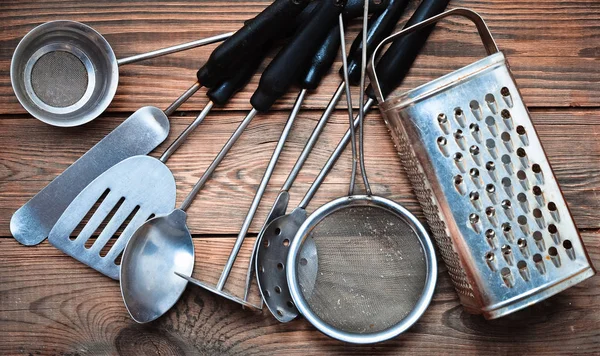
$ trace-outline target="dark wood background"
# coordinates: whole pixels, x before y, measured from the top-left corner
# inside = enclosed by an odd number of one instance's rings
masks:
[[[195,80],[195,72],[215,46],[207,47],[122,67],[118,92],[108,111],[94,122],[78,128],[65,129],[48,126],[30,117],[18,103],[10,87],[9,70],[11,55],[20,38],[37,24],[56,19],[70,19],[88,23],[104,35],[120,57],[238,29],[244,21],[262,10],[269,1],[99,1],[0,1],[0,237],[0,354],[69,355],[98,354],[372,354],[376,352],[387,354],[547,354],[600,353],[600,287],[597,276],[541,303],[493,322],[467,313],[460,306],[443,264],[432,304],[419,322],[403,335],[378,345],[352,346],[327,338],[302,319],[281,325],[267,312],[255,312],[191,286],[172,310],[154,323],[139,326],[130,319],[120,298],[119,284],[64,255],[45,242],[35,247],[23,247],[10,237],[9,220],[13,212],[136,109],[147,104],[164,108]],[[550,1],[452,0],[450,7],[464,6],[478,11],[486,20],[499,45],[508,57],[516,78],[593,261],[600,264],[600,21],[600,3],[596,0]],[[197,253],[194,277],[215,284],[297,93],[293,89],[269,113],[256,118],[189,210],[189,222]],[[214,111],[168,163],[177,180],[180,202],[249,109],[248,100],[257,83],[258,76],[225,107]],[[250,246],[274,198],[338,82],[339,61],[318,90],[310,94],[283,154],[226,289],[241,296]],[[408,89],[478,59],[484,52],[472,28],[462,21],[450,20],[440,24],[402,87]],[[372,111],[366,126],[367,164],[375,193],[397,200],[422,218],[420,211],[378,112]],[[292,189],[291,207],[298,202],[347,127],[344,108],[341,104]],[[321,188],[308,210],[346,193],[350,162],[347,151]],[[192,119],[208,100],[200,92],[172,116],[172,132],[161,151]],[[359,24],[352,24],[347,42],[353,39]],[[418,3],[411,2],[409,14]]]

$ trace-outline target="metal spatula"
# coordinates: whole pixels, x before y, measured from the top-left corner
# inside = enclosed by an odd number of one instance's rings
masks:
[[[165,164],[168,159],[208,114],[215,103],[222,104],[239,89],[243,87],[258,67],[263,57],[258,50],[256,55],[232,78],[207,92],[211,100],[197,117],[167,149],[163,155],[158,159],[143,155],[135,156],[122,161],[105,172],[93,181],[75,198],[55,224],[49,235],[49,242],[60,250],[104,274],[114,279],[119,279],[119,257],[133,233],[150,217],[169,213],[174,208],[176,199],[176,184],[172,173]],[[86,243],[105,221],[106,225],[90,248],[86,247]],[[88,215],[92,215],[76,238],[69,237]],[[121,227],[125,228],[105,256],[102,252],[108,249],[107,245]],[[99,203],[97,210],[92,210],[96,203]]]

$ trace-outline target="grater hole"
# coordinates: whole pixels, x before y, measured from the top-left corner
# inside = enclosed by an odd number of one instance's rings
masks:
[[[495,186],[492,184],[487,184],[485,190],[489,193],[494,193],[495,191]]]
[[[549,211],[551,212],[555,212],[557,211],[557,207],[555,203],[553,202],[549,202],[547,206]]]
[[[504,154],[506,155],[503,155],[501,159],[504,164],[509,164],[511,163],[511,159],[509,155],[508,154]]]
[[[458,162],[462,161],[463,157],[462,153],[458,152],[454,154],[454,160]]]
[[[474,178],[480,177],[479,176],[479,170],[475,168],[472,168],[469,173],[470,173],[470,175]]]
[[[553,246],[548,249],[548,253],[551,257],[555,257],[559,254],[558,253],[557,249]]]
[[[486,145],[488,149],[494,149],[496,145],[495,146],[495,141],[492,139],[487,139],[486,141]]]
[[[457,191],[462,195],[464,195],[466,192],[466,185],[464,184],[464,180],[462,176],[463,175],[456,175],[453,180],[454,180],[454,184]]]
[[[556,234],[558,231],[556,225],[552,224],[550,224],[549,226],[548,224],[548,229],[549,233],[554,234]]]
[[[501,138],[505,143],[510,142],[511,138],[509,133],[508,132],[504,132],[501,134]]]
[[[511,247],[508,245],[503,245],[501,248],[501,250],[504,255],[508,255],[512,253]]]
[[[508,88],[506,87],[502,87],[504,88],[501,88],[500,92],[502,96],[510,96],[510,92]]]
[[[495,208],[490,206],[486,208],[485,212],[488,217],[493,217],[495,214]]]
[[[524,248],[527,247],[527,242],[524,238],[520,238],[517,242],[517,244],[520,248]]]
[[[506,286],[510,288],[513,287],[514,283],[514,279],[513,278],[510,269],[507,267],[505,267],[501,269],[501,274],[504,282]]]
[[[525,135],[526,133],[526,132],[525,128],[521,125],[520,125],[516,127],[516,131],[518,135]]]
[[[543,261],[542,255],[540,254],[536,254],[533,256],[533,260],[535,263],[539,263]]]
[[[469,128],[472,133],[480,132],[479,131],[479,125],[475,123],[473,123],[469,125]]]
[[[443,124],[447,123],[447,118],[445,114],[441,113],[440,113],[437,118],[439,123],[442,124]]]
[[[492,171],[495,170],[495,165],[493,161],[488,161],[485,166],[488,171]]]
[[[543,217],[542,213],[540,209],[537,208],[533,210],[533,216],[537,219],[539,219]]]
[[[521,260],[517,263],[517,267],[520,269],[526,269],[527,267],[527,263],[525,261]]]
[[[470,201],[471,200],[474,204],[478,201],[479,201],[480,196],[478,192],[474,191],[469,194]]]
[[[517,200],[521,203],[526,203],[527,201],[527,199],[526,194],[522,193],[519,193],[517,196]]]
[[[563,247],[568,250],[572,249],[573,248],[572,243],[570,240],[565,240],[563,243]]]
[[[478,146],[474,145],[473,144],[470,148],[470,153],[473,155],[478,155],[480,151]]]
[[[541,173],[541,168],[539,164],[533,164],[532,167],[532,171],[537,174]]]
[[[518,148],[516,152],[518,157],[523,158],[527,156],[526,151],[522,148]]]
[[[454,116],[457,123],[462,127],[464,127],[466,123],[465,120],[465,118],[463,110],[459,107],[458,107],[454,109]]]
[[[504,109],[501,111],[501,115],[503,119],[509,119],[511,118],[511,114],[510,113],[507,109]]]
[[[495,103],[495,98],[493,94],[489,93],[487,95],[486,93],[485,100],[488,104],[489,105],[491,103]]]
[[[517,178],[520,180],[525,180],[527,178],[526,174],[523,170],[519,170],[517,173]]]

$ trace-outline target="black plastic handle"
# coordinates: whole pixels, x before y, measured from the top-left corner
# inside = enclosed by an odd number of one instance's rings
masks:
[[[434,28],[433,25],[420,31],[414,32],[400,38],[392,43],[376,65],[376,70],[383,96],[385,97],[397,87],[400,85]],[[418,23],[443,12],[450,0],[424,0],[404,26],[406,28]],[[369,97],[375,99],[375,94],[370,85],[366,93]]]
[[[345,19],[353,19],[358,17],[362,17],[364,10],[363,8],[364,4],[364,0],[347,0],[346,4],[343,9],[342,13]],[[369,13],[374,15],[378,15],[388,7],[388,4],[395,0],[369,0]]]
[[[264,59],[270,45],[269,43],[263,46],[247,59],[243,66],[230,78],[208,90],[206,94],[214,104],[221,106],[225,105],[228,100],[248,83]]]
[[[390,0],[387,7],[379,16],[370,18],[367,34],[367,58],[371,56],[377,45],[392,32],[408,4],[409,0]],[[348,76],[351,85],[358,85],[360,80],[362,59],[362,30],[352,44],[348,57]],[[343,75],[343,68],[341,68],[339,73]]]
[[[267,111],[278,98],[285,93],[294,82],[313,56],[337,20],[343,8],[344,2],[337,0],[321,0],[320,4],[309,21],[300,29],[292,40],[283,48],[279,52],[262,74],[259,85],[251,99],[252,106],[259,111]]]
[[[315,90],[318,86],[324,76],[328,71],[337,57],[338,50],[340,46],[340,33],[339,26],[334,25],[312,59],[311,59],[305,75],[301,78],[300,85],[303,88],[310,90]]]
[[[310,90],[315,90],[334,62],[340,45],[340,33],[339,26],[334,25],[311,61],[305,75],[301,80],[300,85],[304,88]],[[349,0],[344,7],[343,14],[346,21],[363,15],[363,0]],[[386,9],[384,5],[386,5],[391,1],[398,1],[396,0],[386,0],[384,1],[370,0],[369,11],[375,13],[380,12]]]
[[[288,27],[294,25],[296,16],[307,6],[309,0],[276,0],[254,18],[246,24],[229,38],[218,46],[211,54],[205,65],[205,69],[198,71],[197,76],[199,81],[203,86],[212,87],[216,85],[232,75],[235,70],[246,58],[250,53],[260,47],[283,31],[285,32]]]

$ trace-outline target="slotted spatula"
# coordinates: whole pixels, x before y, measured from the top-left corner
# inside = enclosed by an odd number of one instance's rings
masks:
[[[166,214],[173,210],[176,200],[176,184],[172,173],[164,163],[208,114],[214,103],[222,104],[239,89],[245,85],[259,66],[263,57],[258,50],[255,56],[229,80],[206,92],[211,100],[200,114],[172,144],[159,159],[143,155],[131,157],[112,167],[93,181],[72,201],[51,231],[48,238],[50,243],[62,251],[83,263],[114,279],[119,279],[119,258],[132,234],[151,216]],[[86,243],[105,220],[106,225],[92,245],[86,248]],[[88,215],[92,215],[75,238],[70,236]],[[107,245],[122,226],[124,229],[111,247]],[[97,202],[98,208],[92,211]]]

